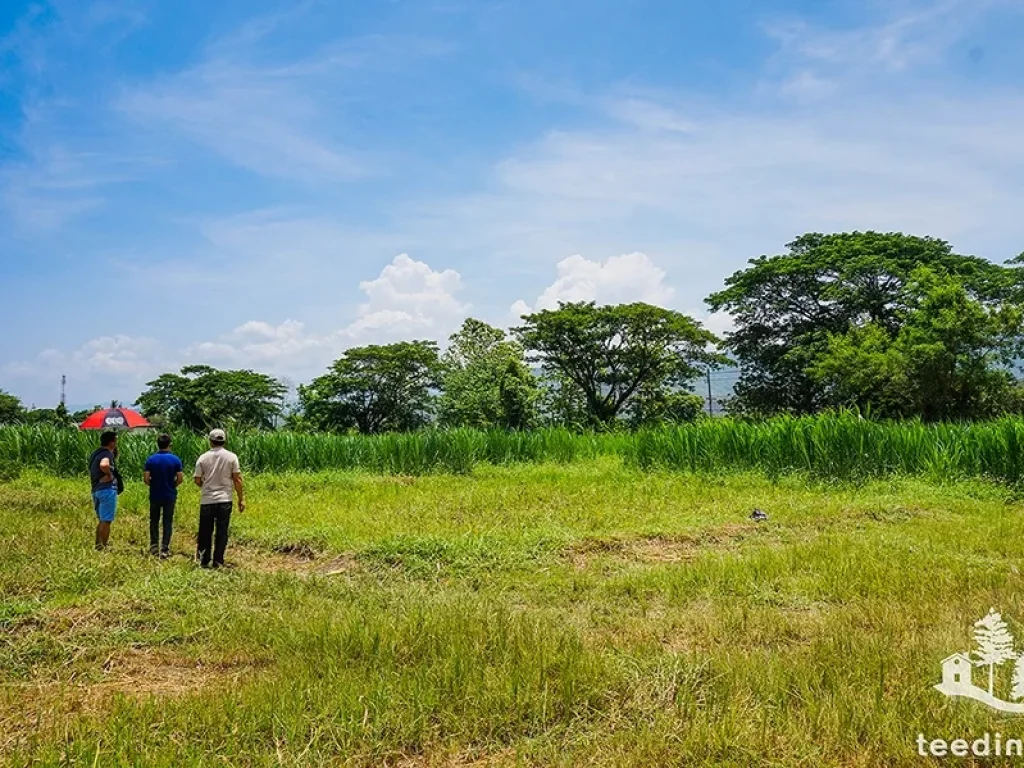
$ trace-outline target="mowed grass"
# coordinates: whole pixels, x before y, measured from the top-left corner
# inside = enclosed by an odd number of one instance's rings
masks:
[[[144,490],[136,481],[125,494],[108,553],[90,549],[94,521],[84,482],[29,473],[0,487],[0,753],[9,765],[181,766],[434,765],[918,765],[916,734],[948,739],[994,733],[1024,737],[1024,720],[936,693],[941,658],[971,647],[972,623],[994,606],[1024,639],[1024,536],[1021,507],[1005,489],[978,481],[941,486],[907,478],[840,486],[753,474],[689,474],[635,471],[610,456],[569,464],[478,467],[470,475],[384,476],[357,473],[264,475],[249,479],[249,511],[234,518],[228,571],[204,572],[189,562],[198,509],[195,489],[187,487],[179,504],[174,558],[163,562],[147,557],[148,527]],[[754,506],[769,512],[768,522],[750,521]]]

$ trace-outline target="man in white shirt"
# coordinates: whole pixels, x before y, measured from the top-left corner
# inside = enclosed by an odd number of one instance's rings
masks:
[[[224,565],[224,556],[228,538],[228,529],[232,508],[232,488],[237,493],[239,512],[244,512],[245,504],[242,477],[237,455],[225,449],[226,435],[223,429],[214,429],[209,434],[210,449],[197,460],[194,475],[194,483],[201,488],[200,520],[197,547],[197,558],[205,569],[210,567],[217,568]]]

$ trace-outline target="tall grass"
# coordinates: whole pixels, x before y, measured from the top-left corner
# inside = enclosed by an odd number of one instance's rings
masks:
[[[662,469],[693,472],[756,470],[772,475],[800,472],[820,477],[853,480],[901,474],[947,478],[986,477],[1016,485],[1024,479],[1024,420],[1014,419],[969,424],[877,423],[842,414],[748,422],[721,419],[635,433],[579,434],[559,429],[520,432],[457,430],[436,430],[371,436],[287,433],[253,433],[233,435],[229,447],[240,455],[245,470],[250,473],[357,469],[386,474],[467,473],[480,463],[501,465],[530,462],[569,462],[604,455],[621,456],[629,466],[644,470]],[[11,427],[0,429],[0,465],[36,467],[64,476],[82,473],[98,435],[50,427]],[[153,434],[125,434],[120,441],[120,463],[125,472],[140,474],[146,457],[155,449]],[[174,449],[190,467],[207,446],[204,436],[183,432],[174,434]]]
[[[638,468],[708,472],[725,468],[761,471],[772,475],[801,472],[820,477],[853,480],[899,475],[926,475],[942,479],[985,477],[1017,485],[1024,475],[1021,448],[1024,443],[1024,420],[1013,419],[967,424],[882,423],[868,421],[849,414],[796,418],[778,418],[762,422],[707,420],[680,427],[638,433],[625,453],[627,463]]]
[[[428,430],[412,433],[397,433],[371,436],[291,433],[241,433],[230,436],[229,448],[239,454],[244,470],[251,473],[359,469],[386,474],[466,473],[480,462],[499,465],[527,462],[567,462],[608,453],[621,454],[630,437],[622,435],[579,435],[559,428],[529,432],[457,430],[445,431]],[[98,446],[98,433],[43,426],[0,428],[0,465],[40,468],[61,475],[81,474],[87,465],[89,454]],[[119,461],[122,472],[140,474],[147,456],[155,450],[155,434],[125,433],[119,438]],[[188,432],[173,432],[173,449],[189,468],[208,446],[204,436]]]

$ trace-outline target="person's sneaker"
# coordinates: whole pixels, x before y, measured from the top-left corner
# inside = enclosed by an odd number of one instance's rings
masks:
[[[167,559],[171,557],[171,552],[168,550],[162,550],[159,555],[160,559]]]

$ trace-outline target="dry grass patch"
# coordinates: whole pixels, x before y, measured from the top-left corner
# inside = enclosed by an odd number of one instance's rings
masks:
[[[33,614],[22,618],[7,629],[4,641],[12,643],[24,641],[34,634],[43,633],[48,637],[57,639],[64,643],[74,645],[85,638],[125,631],[145,632],[153,629],[158,623],[155,609],[148,604],[133,603],[101,606],[89,605],[75,605],[47,607]]]
[[[152,694],[167,695],[179,695],[212,686],[235,685],[243,676],[248,677],[255,671],[270,665],[269,659],[236,656],[211,659],[200,659],[183,655],[169,648],[158,647],[154,648],[131,648],[111,654],[103,665],[103,679],[88,686],[94,691],[106,691],[136,696]]]
[[[386,476],[374,479],[383,484],[387,484],[409,486],[416,484],[419,478],[409,475],[384,475]]]
[[[246,546],[235,547],[228,551],[227,564],[237,569],[268,574],[286,573],[302,577],[319,576],[333,576],[351,572],[360,568],[356,556],[348,552],[337,556],[322,556],[306,545],[286,545],[270,551]]]
[[[499,766],[516,764],[516,754],[510,747],[496,752],[488,752],[481,750],[472,750],[450,751],[441,750],[421,755],[403,755],[396,758],[386,758],[382,761],[381,765],[387,768],[491,768]]]
[[[730,622],[720,609],[709,602],[703,602],[689,609],[683,616],[675,617],[651,628],[662,648],[673,653],[710,652],[717,649],[729,649],[739,647],[746,649],[776,649],[808,645],[826,632],[828,606],[813,604],[781,607],[776,606],[750,611],[746,620],[741,624]]]
[[[832,607],[822,603],[795,604],[749,607],[742,613],[716,599],[697,598],[680,605],[661,598],[640,601],[612,612],[582,606],[567,616],[594,647],[628,653],[642,649],[679,655],[718,653],[736,648],[772,650],[808,645],[827,633]]]
[[[708,530],[690,534],[664,534],[631,538],[588,538],[574,544],[567,549],[566,556],[577,569],[586,569],[596,562],[609,560],[642,563],[672,563],[689,561],[708,551],[733,549],[741,542],[752,537],[761,537],[764,532],[763,524],[750,522],[725,524]]]
[[[97,669],[98,676],[89,680],[41,679],[32,681],[0,684],[0,755],[28,744],[31,739],[40,739],[66,726],[71,717],[103,718],[119,695],[132,698],[175,697],[202,692],[221,691],[252,680],[253,675],[273,664],[270,659],[238,656],[199,660],[166,647],[144,648],[129,648],[112,653]]]

